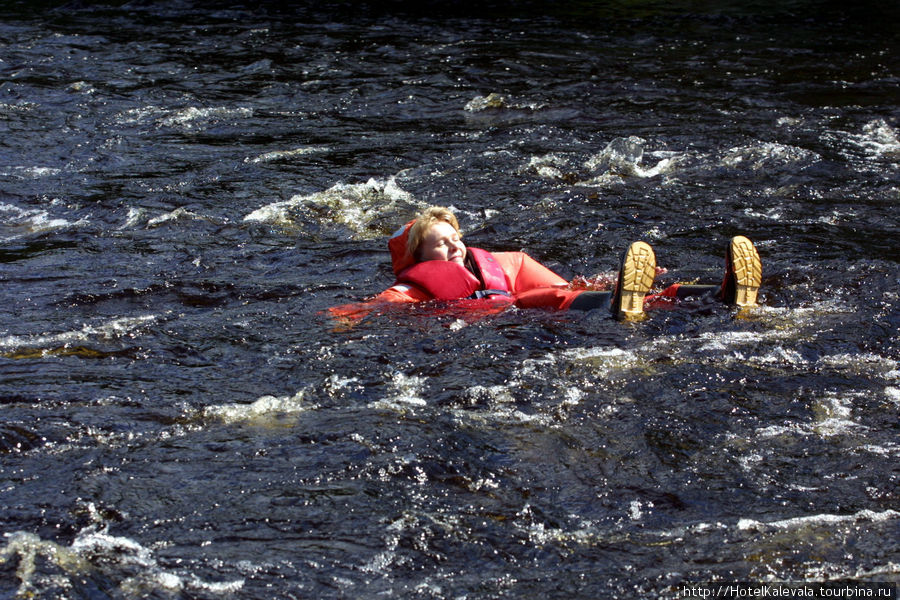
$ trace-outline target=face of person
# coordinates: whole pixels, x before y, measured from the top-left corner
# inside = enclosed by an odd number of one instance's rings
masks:
[[[462,242],[459,234],[453,226],[446,222],[441,221],[432,225],[424,237],[420,247],[419,253],[421,261],[435,260],[450,261],[463,265],[466,254],[466,247]]]

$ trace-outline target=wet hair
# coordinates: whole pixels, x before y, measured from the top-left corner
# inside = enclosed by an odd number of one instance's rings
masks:
[[[457,219],[450,209],[443,207],[436,206],[426,209],[417,215],[414,223],[410,229],[408,235],[408,252],[418,263],[419,259],[418,252],[423,241],[427,233],[434,224],[440,222],[444,222],[448,223],[462,236]]]

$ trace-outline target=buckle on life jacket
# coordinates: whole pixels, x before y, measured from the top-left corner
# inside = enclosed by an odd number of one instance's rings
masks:
[[[486,290],[479,290],[473,293],[469,298],[472,299],[480,299],[489,297],[494,296],[504,296],[509,297],[512,295],[508,292],[503,290],[491,289]]]

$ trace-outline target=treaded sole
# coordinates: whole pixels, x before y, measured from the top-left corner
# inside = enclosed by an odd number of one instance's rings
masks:
[[[624,258],[620,275],[621,296],[618,317],[622,320],[638,320],[644,316],[643,305],[645,296],[650,290],[653,284],[656,272],[655,254],[651,246],[645,242],[639,241],[631,244]]]
[[[758,290],[761,284],[762,268],[760,257],[753,243],[747,238],[743,236],[735,236],[731,242],[731,252],[735,281],[735,304],[740,307],[752,307],[757,305]]]

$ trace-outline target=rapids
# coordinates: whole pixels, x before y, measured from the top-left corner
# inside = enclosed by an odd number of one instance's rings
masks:
[[[898,255],[900,180],[898,9],[888,2],[838,2],[210,3],[169,0],[162,2],[9,2],[0,12],[0,598],[677,598],[685,585],[735,581],[900,582],[900,313]],[[385,237],[429,203],[453,206],[472,246],[525,251],[566,277],[610,275],[626,242],[644,238],[668,271],[657,282],[720,280],[727,239],[740,232],[755,240],[763,260],[761,307],[745,313],[701,301],[654,311],[642,323],[622,324],[599,312],[563,314],[513,309],[480,319],[435,305],[403,307],[343,328],[322,311],[378,293],[392,282]]]

